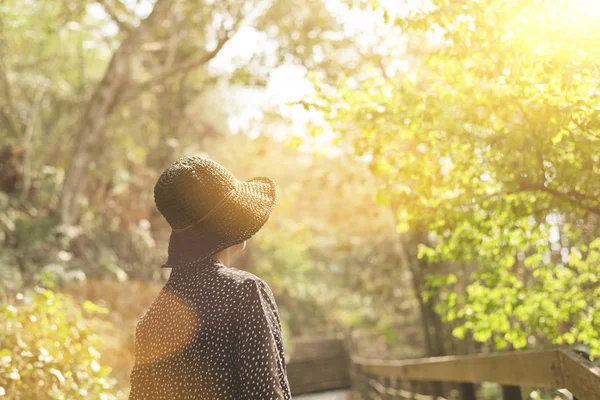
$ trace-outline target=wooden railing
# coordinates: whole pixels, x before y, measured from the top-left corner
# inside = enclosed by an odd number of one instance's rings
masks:
[[[287,372],[292,394],[296,395],[340,389],[350,387],[350,363],[347,349],[343,340],[320,338],[300,338],[293,338],[292,345],[291,358],[287,365]]]
[[[477,384],[487,382],[501,385],[503,400],[522,400],[521,388],[534,389],[566,389],[574,395],[577,400],[600,400],[600,367],[593,366],[584,356],[567,349],[558,349],[535,351],[520,351],[461,356],[451,356],[404,360],[377,360],[358,356],[357,344],[349,335],[346,340],[317,338],[294,338],[292,357],[287,365],[289,381],[294,395],[352,387],[353,397],[363,400],[369,399],[460,400],[476,400]]]
[[[567,389],[577,400],[600,400],[600,368],[594,366],[581,355],[565,349],[550,350],[496,353],[468,356],[452,356],[396,361],[366,359],[355,355],[351,355],[353,392],[354,398],[367,399],[449,399],[476,400],[475,384],[486,382],[496,383],[502,385],[503,400],[522,400],[521,387],[536,389]]]

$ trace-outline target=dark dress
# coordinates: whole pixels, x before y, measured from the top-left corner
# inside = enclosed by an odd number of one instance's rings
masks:
[[[131,387],[130,400],[168,399],[173,400],[193,399],[198,400],[251,400],[291,399],[285,364],[280,321],[276,304],[269,286],[261,279],[250,273],[225,266],[215,261],[208,260],[187,268],[174,268],[166,284],[155,301],[137,325],[135,342],[136,362],[131,374]]]

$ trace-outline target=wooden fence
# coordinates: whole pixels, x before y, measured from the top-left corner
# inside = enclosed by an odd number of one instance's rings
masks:
[[[353,393],[360,399],[424,399],[452,398],[464,400],[476,400],[475,384],[485,382],[497,383],[502,385],[503,400],[522,400],[521,387],[536,389],[567,389],[579,400],[600,400],[600,368],[594,366],[582,356],[569,350],[556,349],[554,350],[496,353],[468,356],[452,356],[396,361],[365,359],[355,355],[351,356]]]

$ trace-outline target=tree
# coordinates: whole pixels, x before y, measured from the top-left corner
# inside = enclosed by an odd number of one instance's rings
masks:
[[[75,149],[66,172],[59,203],[59,212],[64,223],[73,223],[77,213],[77,197],[80,192],[94,149],[103,138],[106,124],[108,118],[121,99],[122,93],[129,83],[131,59],[135,53],[148,39],[161,24],[168,23],[168,17],[174,2],[166,0],[158,0],[149,16],[142,21],[137,27],[129,31],[117,50],[115,51],[101,80],[97,85],[90,99],[86,104],[76,136]],[[208,52],[200,61],[194,60],[194,63],[203,64],[212,57]],[[164,73],[172,75],[173,71],[168,71]],[[224,38],[220,41],[224,43]]]
[[[196,2],[188,1],[124,2],[112,0],[72,2],[54,0],[22,10],[22,3],[11,1],[2,4],[1,88],[5,96],[1,102],[2,118],[6,124],[3,133],[19,144],[26,141],[28,150],[39,137],[39,132],[50,127],[64,136],[50,145],[62,158],[59,167],[65,166],[65,174],[57,208],[63,222],[76,223],[84,183],[89,172],[100,159],[108,136],[114,135],[115,124],[121,128],[124,121],[132,121],[148,129],[152,124],[141,120],[140,110],[146,113],[154,95],[158,104],[163,143],[182,126],[189,126],[185,113],[188,106],[209,88],[224,82],[249,86],[264,85],[271,69],[282,63],[313,65],[336,64],[335,58],[329,58],[336,48],[343,48],[351,41],[330,35],[341,27],[322,1],[296,2],[288,0],[264,1],[233,0],[225,2]],[[255,53],[247,59],[233,60],[227,71],[207,67],[236,35],[255,37],[260,42]],[[24,49],[24,42],[32,32],[37,32],[31,49]],[[57,59],[42,43],[66,59]],[[27,81],[24,77],[35,77],[45,83]],[[329,40],[317,39],[321,34],[330,34]],[[58,89],[54,82],[67,83]],[[34,19],[37,25],[30,29]]]
[[[510,344],[517,349],[533,343],[586,343],[600,353],[597,276],[600,271],[599,252],[600,185],[597,178],[600,166],[600,97],[597,59],[600,54],[598,15],[576,7],[569,1],[549,2],[544,0],[475,2],[442,0],[394,19],[410,36],[430,38],[425,55],[416,57],[418,68],[389,78],[369,74],[351,89],[342,82],[339,88],[321,82],[316,106],[325,113],[331,126],[360,155],[368,155],[373,172],[385,179],[380,200],[397,208],[402,229],[425,229],[428,233],[420,243],[420,257],[433,263],[448,262],[470,265],[465,276],[449,271],[429,277],[429,289],[445,300],[436,307],[447,322],[459,322],[453,333],[460,338],[471,332],[475,339],[501,349]]]

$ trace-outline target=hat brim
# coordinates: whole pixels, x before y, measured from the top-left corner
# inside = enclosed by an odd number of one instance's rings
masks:
[[[245,182],[237,182],[234,191],[205,219],[182,231],[172,231],[169,242],[168,258],[166,263],[161,266],[165,268],[186,267],[205,259],[226,248],[243,242],[257,233],[268,220],[277,201],[277,191],[275,183],[268,177],[257,177]]]

